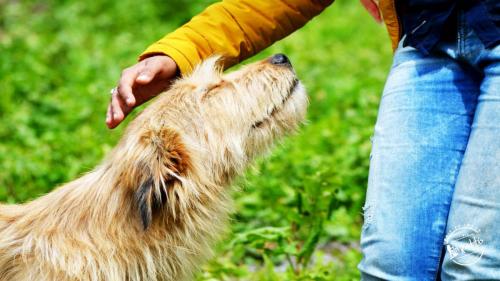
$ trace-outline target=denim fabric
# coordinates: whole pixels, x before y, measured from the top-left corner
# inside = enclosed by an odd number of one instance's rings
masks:
[[[500,45],[487,50],[472,28],[467,25],[461,13],[457,41],[439,43],[430,55],[425,56],[413,47],[399,47],[382,96],[373,139],[367,195],[364,210],[365,221],[362,229],[361,244],[363,258],[358,267],[364,280],[500,280]]]

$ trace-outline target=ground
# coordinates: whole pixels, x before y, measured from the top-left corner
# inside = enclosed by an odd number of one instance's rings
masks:
[[[279,52],[287,54],[309,91],[311,99],[308,122],[297,135],[288,139],[276,148],[270,157],[259,161],[237,184],[235,213],[232,219],[231,232],[218,247],[216,258],[205,267],[197,280],[359,280],[356,265],[361,258],[358,245],[368,170],[371,136],[383,83],[389,69],[391,57],[390,45],[384,27],[375,23],[357,1],[337,0],[332,6],[302,29],[256,56],[252,61]],[[122,69],[134,63],[146,46],[189,19],[212,1],[158,0],[131,1],[28,1],[0,0],[0,201],[23,202],[47,192],[56,185],[70,180],[90,169],[113,147],[125,126],[111,132],[105,127],[104,118],[109,89],[114,86]]]

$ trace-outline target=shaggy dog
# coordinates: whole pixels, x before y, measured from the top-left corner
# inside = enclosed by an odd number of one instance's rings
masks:
[[[118,144],[100,165],[92,171],[40,198],[21,205],[0,205],[0,281],[139,280],[189,280],[211,253],[211,247],[224,231],[231,204],[228,194],[231,181],[247,167],[254,157],[262,154],[278,138],[294,130],[304,118],[307,105],[306,94],[287,58],[281,54],[250,65],[224,76],[217,57],[210,58],[198,66],[192,74],[175,82],[169,90],[162,94],[131,122]]]

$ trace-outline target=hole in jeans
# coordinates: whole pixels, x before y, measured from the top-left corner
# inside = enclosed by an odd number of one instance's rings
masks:
[[[371,205],[367,204],[366,205],[362,207],[362,213],[364,218],[364,222],[363,227],[364,228],[368,227],[373,221],[373,208]]]

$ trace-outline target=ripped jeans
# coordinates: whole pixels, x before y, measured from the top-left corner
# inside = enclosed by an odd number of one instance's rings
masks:
[[[363,258],[358,266],[363,280],[500,280],[500,46],[486,50],[473,30],[464,24],[458,27],[458,41],[440,42],[431,55],[424,56],[412,47],[399,47],[382,97],[373,140],[367,196],[364,211],[365,220],[362,231],[361,242]]]

